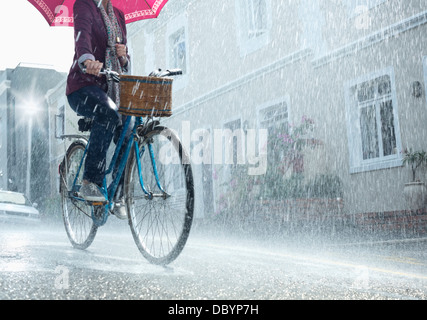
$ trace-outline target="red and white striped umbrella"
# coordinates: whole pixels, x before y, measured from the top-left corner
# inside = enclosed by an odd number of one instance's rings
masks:
[[[73,7],[75,0],[27,0],[36,7],[39,12],[43,15],[50,26],[73,26]],[[125,16],[126,23],[129,23],[145,19],[157,18],[161,10],[168,0],[111,0],[113,5],[114,6],[122,10]]]

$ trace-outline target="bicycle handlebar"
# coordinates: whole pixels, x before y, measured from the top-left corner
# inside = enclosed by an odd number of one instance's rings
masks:
[[[171,69],[163,71],[160,69],[156,69],[158,70],[152,71],[149,75],[149,76],[158,77],[166,77],[171,76],[182,75],[183,73],[181,69]]]
[[[157,69],[149,74],[149,76],[154,77],[166,77],[171,76],[182,75],[183,73],[181,69],[171,69],[163,71],[161,69]],[[100,72],[101,75],[106,75],[108,80],[112,80],[115,82],[120,82],[120,74],[110,69],[108,69],[103,68]],[[82,68],[82,72],[86,74],[86,68]]]

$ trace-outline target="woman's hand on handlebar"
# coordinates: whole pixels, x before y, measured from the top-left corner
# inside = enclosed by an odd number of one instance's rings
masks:
[[[100,76],[100,72],[103,67],[103,63],[99,62],[100,61],[87,60],[85,62],[84,60],[85,71],[88,75],[89,74],[97,76]]]

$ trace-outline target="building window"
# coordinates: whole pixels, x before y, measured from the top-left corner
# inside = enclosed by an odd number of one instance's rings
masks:
[[[266,4],[265,0],[246,0],[247,6],[244,6],[247,26],[247,37],[250,39],[259,37],[267,32],[267,11]]]
[[[188,26],[188,19],[186,14],[180,14],[168,23],[166,37],[166,51],[167,49],[166,60],[167,68],[177,68],[182,69],[183,75],[175,78],[174,83],[173,90],[176,91],[183,89],[187,85],[190,71],[189,70],[189,49]]]
[[[395,93],[395,89],[392,70],[389,70],[382,74],[377,74],[369,78],[357,82],[348,87],[348,95],[347,108],[349,123],[349,131],[350,165],[353,172],[372,170],[401,165],[400,156],[400,136]]]
[[[229,182],[233,179],[238,172],[239,165],[244,164],[245,159],[244,138],[244,134],[242,128],[242,123],[240,118],[237,119],[228,121],[229,122],[224,123],[221,137],[222,149],[223,177],[224,181]]]
[[[55,138],[60,139],[64,135],[65,131],[65,106],[63,105],[59,107],[58,108],[58,113],[59,114],[55,115]]]
[[[186,67],[187,65],[187,54],[186,50],[185,31],[184,26],[174,33],[169,37],[170,53],[171,68],[178,68],[182,70],[184,75],[187,73]]]
[[[269,40],[269,31],[271,27],[271,19],[270,0],[236,0],[236,15],[238,23],[239,39],[239,43],[242,55],[246,55],[259,49],[267,44]]]
[[[235,119],[237,120],[230,121],[224,124],[223,128],[224,130],[223,134],[224,140],[223,146],[224,150],[223,154],[224,156],[224,165],[230,165],[234,168],[244,160],[244,154],[243,133],[241,123],[241,119]]]
[[[259,114],[259,124],[260,128],[267,129],[269,137],[276,132],[288,133],[288,105],[286,101],[281,101],[264,108],[260,109]]]
[[[258,113],[259,125],[259,129],[267,129],[268,134],[267,138],[268,144],[262,147],[267,149],[267,175],[275,174],[279,163],[282,163],[285,156],[284,152],[280,152],[281,148],[275,144],[279,143],[279,139],[276,137],[289,133],[289,122],[288,105],[287,101],[285,99],[269,104],[269,106],[261,108]]]

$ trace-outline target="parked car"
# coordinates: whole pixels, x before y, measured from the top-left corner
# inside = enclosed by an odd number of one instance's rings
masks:
[[[0,221],[13,221],[17,222],[22,221],[36,222],[40,221],[40,216],[39,212],[36,208],[37,204],[32,204],[30,200],[22,193],[8,191],[4,191],[0,190]]]

